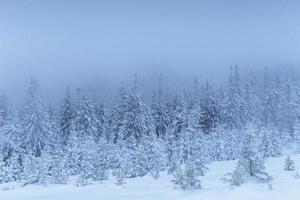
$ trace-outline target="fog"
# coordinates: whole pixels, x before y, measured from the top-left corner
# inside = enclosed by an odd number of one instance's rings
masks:
[[[252,70],[260,70],[266,67],[279,69],[299,67],[300,36],[300,3],[296,1],[183,1],[65,1],[52,1],[14,0],[10,1],[0,0],[0,92],[5,94],[18,104],[26,92],[28,80],[32,75],[38,79],[43,89],[44,97],[50,101],[58,96],[62,95],[67,85],[72,87],[81,86],[89,88],[97,88],[104,96],[109,95],[111,90],[117,88],[123,83],[131,83],[136,72],[142,85],[150,85],[159,73],[163,74],[169,86],[180,87],[190,84],[196,76],[201,80],[211,79],[217,82],[226,80],[231,65],[238,65],[243,73]]]

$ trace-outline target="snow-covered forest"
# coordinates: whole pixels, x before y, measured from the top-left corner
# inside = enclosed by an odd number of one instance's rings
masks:
[[[38,184],[45,185],[74,183],[78,186],[86,186],[93,182],[101,182],[114,178],[116,185],[129,184],[133,178],[150,176],[159,180],[162,173],[170,175],[175,188],[179,190],[194,190],[202,188],[203,179],[210,170],[208,166],[211,162],[237,160],[234,170],[223,175],[222,180],[232,186],[239,186],[250,180],[259,183],[271,184],[273,178],[265,168],[265,161],[272,157],[286,156],[286,162],[281,165],[288,171],[295,170],[293,159],[288,155],[300,151],[300,84],[293,72],[277,74],[266,68],[263,74],[254,71],[241,78],[238,67],[231,67],[227,81],[220,86],[211,81],[200,83],[196,79],[192,87],[172,94],[164,85],[163,75],[158,76],[151,99],[146,99],[142,94],[138,78],[134,78],[133,85],[121,87],[118,92],[118,101],[111,107],[102,102],[95,102],[93,95],[79,89],[67,88],[62,105],[58,105],[59,110],[45,104],[41,97],[43,90],[36,79],[31,79],[24,107],[18,109],[3,95],[0,100],[0,183],[19,182],[25,185]]]

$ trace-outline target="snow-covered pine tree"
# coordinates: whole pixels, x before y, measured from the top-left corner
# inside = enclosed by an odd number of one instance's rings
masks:
[[[266,126],[268,127],[262,127],[261,130],[262,139],[261,144],[259,148],[261,153],[263,154],[264,158],[266,158],[278,156],[281,154],[281,147],[282,149],[280,133],[277,129],[276,127]]]
[[[32,154],[35,156],[40,156],[43,149],[48,145],[52,144],[53,140],[53,134],[51,131],[51,127],[48,114],[44,109],[41,102],[40,97],[40,89],[38,83],[35,79],[31,79],[25,109],[22,114],[21,124],[22,130],[22,146],[27,154]]]
[[[21,144],[20,142],[21,132],[20,121],[17,115],[18,114],[14,108],[9,108],[6,121],[4,125],[0,127],[0,152],[3,156],[5,162],[15,153],[21,153],[21,147],[20,149]]]
[[[79,176],[77,180],[77,185],[80,186],[84,186],[88,184],[90,180],[95,180],[98,178],[98,174],[96,174],[96,165],[98,161],[97,158],[97,151],[98,147],[92,136],[88,135],[83,135],[85,136],[79,136],[80,140],[80,146],[79,144],[80,150],[79,167],[80,171],[79,172]]]
[[[73,129],[72,124],[73,126],[73,122],[75,115],[75,111],[73,107],[72,101],[69,89],[68,87],[66,93],[64,100],[61,110],[60,121],[60,133],[63,143],[66,145],[71,133],[71,132]]]
[[[154,132],[154,131],[144,136],[140,146],[139,147],[139,152],[142,163],[141,163],[144,169],[146,169],[147,173],[149,173],[156,179],[159,177],[161,169],[162,171],[166,165],[165,151],[164,144],[164,140],[161,138],[157,138]]]
[[[22,155],[21,157],[22,152],[20,146],[21,146],[20,141],[21,131],[20,126],[20,122],[15,109],[10,107],[6,112],[6,121],[4,125],[0,127],[0,133],[1,137],[0,142],[0,149],[1,161],[3,164],[3,173],[1,178],[3,182],[8,182],[20,180],[21,173],[22,169]]]
[[[147,140],[152,140],[153,129],[151,115],[148,107],[144,104],[140,94],[139,95],[136,84],[132,93],[127,93],[123,88],[120,92],[120,99],[118,104],[116,108],[114,109],[112,117],[115,120],[111,120],[110,128],[113,132],[114,136],[113,142],[117,144],[120,148],[124,150],[124,155],[127,155],[126,165],[130,168],[126,169],[127,173],[124,177],[132,177],[143,176],[147,174],[149,169],[148,163],[151,159],[158,154],[152,152],[156,152],[153,145],[148,143]],[[150,150],[153,154],[148,154]]]
[[[92,143],[95,145],[94,150],[95,155],[93,165],[93,171],[94,169],[93,175],[93,179],[99,181],[107,180],[109,177],[109,170],[111,169],[112,163],[113,162],[114,162],[113,156],[114,148],[115,148],[113,144],[109,143],[108,142],[105,138],[101,137],[97,142],[98,143]]]
[[[76,114],[74,118],[75,119],[71,119],[71,129],[69,134],[69,138],[67,142],[65,160],[68,171],[66,172],[69,176],[74,175],[78,175],[77,184],[79,186],[83,186],[88,184],[89,180],[103,180],[107,178],[107,172],[106,174],[107,166],[106,161],[107,153],[104,151],[108,151],[107,142],[102,140],[104,140],[103,135],[99,135],[99,122],[96,116],[94,107],[89,96],[84,95],[81,100],[77,102]]]
[[[105,140],[109,140],[109,136],[107,134],[107,126],[106,111],[103,104],[99,104],[101,105],[95,106],[95,114],[97,121],[97,130],[98,140],[101,137],[107,139]]]
[[[188,163],[184,163],[183,165],[176,169],[176,173],[175,178],[176,178],[174,182],[176,186],[177,187],[184,190],[192,190],[201,189],[201,184],[200,180],[197,179],[197,175],[195,167],[195,164],[192,162],[186,162]]]
[[[180,148],[179,159],[176,164],[175,169],[173,173],[175,179],[174,182],[179,188],[187,190],[200,189],[201,187],[200,181],[198,179],[199,176],[203,176],[207,169],[206,165],[209,161],[208,157],[208,153],[203,141],[204,136],[201,132],[197,132],[192,128],[185,128],[180,138],[180,144],[179,142]]]
[[[289,148],[294,141],[296,137],[295,136],[295,130],[297,119],[297,106],[295,101],[296,99],[294,92],[294,90],[289,81],[288,79],[286,83],[285,83],[281,92],[280,98],[280,102],[278,106],[277,119],[278,119],[277,124],[277,125],[282,133],[282,136],[284,140],[284,147]]]
[[[261,118],[262,102],[260,98],[259,99],[259,94],[258,81],[254,73],[252,72],[250,72],[250,73],[246,82],[245,81],[243,99],[244,99],[246,108],[245,109],[246,112],[245,113],[246,121],[249,122],[254,122],[258,123]]]
[[[8,112],[8,108],[9,110],[7,100],[5,95],[1,95],[0,98],[0,127],[4,125],[6,123]]]
[[[67,177],[65,171],[67,170],[63,167],[67,167],[63,164],[65,164],[64,155],[61,146],[56,146],[58,147],[54,149],[50,147],[45,148],[40,157],[38,161],[40,171],[39,178],[39,183],[44,185],[51,184],[65,184],[67,181]]]
[[[176,169],[176,168],[180,162],[181,145],[181,141],[182,136],[188,125],[187,122],[187,108],[186,103],[181,96],[176,95],[174,100],[172,104],[172,110],[171,114],[172,124],[170,125],[170,129],[167,135],[167,157],[168,171],[171,175]]]
[[[263,84],[262,88],[260,89],[261,93],[261,96],[260,94],[262,104],[261,115],[262,118],[260,120],[264,127],[270,125],[278,127],[277,122],[278,122],[278,118],[277,116],[279,104],[280,102],[279,93],[281,85],[281,82],[279,78],[276,79],[276,83],[273,83],[271,79],[270,80],[270,76],[268,68],[266,68],[264,73]]]
[[[285,161],[284,168],[284,170],[289,171],[294,171],[295,169],[295,164],[293,160],[291,159],[290,155],[288,155]]]
[[[197,77],[195,77],[193,85],[193,100],[192,104],[193,102],[193,107],[198,104],[199,104],[199,102],[201,98],[200,91],[199,82]]]
[[[81,99],[77,108],[76,109],[76,114],[74,120],[74,127],[73,127],[75,132],[81,135],[86,135],[91,136],[93,137],[95,141],[99,139],[99,135],[97,135],[97,127],[98,121],[95,115],[95,109],[92,103],[91,97],[87,95],[83,95],[82,99]]]
[[[222,126],[218,126],[218,127],[214,129],[214,131],[210,133],[211,138],[209,148],[209,153],[211,161],[215,161],[226,160],[227,158],[226,152],[224,149],[229,147],[225,145],[225,135],[226,131],[225,130]]]
[[[229,86],[227,94],[227,96],[224,108],[224,113],[225,117],[223,118],[225,122],[229,129],[242,129],[244,126],[246,122],[245,109],[246,108],[244,99],[242,98],[243,96],[243,92],[241,87],[239,73],[237,65],[235,68],[231,67],[231,72],[229,80]]]
[[[153,100],[151,108],[152,108],[152,115],[154,122],[155,130],[157,137],[160,137],[165,138],[168,127],[170,123],[170,119],[166,104],[164,90],[163,92],[162,85],[162,78],[160,74],[159,78],[158,89],[157,95],[156,92],[153,97]]]
[[[41,174],[41,168],[40,161],[40,157],[38,157],[34,154],[32,154],[28,153],[30,154],[25,154],[23,157],[23,170],[21,175],[21,179],[24,184],[25,185],[32,184],[36,184],[40,182]]]
[[[4,159],[1,155],[0,158],[0,183],[6,183],[20,180],[21,172],[22,172],[21,159],[20,155],[16,152],[12,152],[9,158]]]
[[[125,149],[125,146],[119,143],[115,147],[115,161],[116,159],[115,165],[113,170],[113,174],[116,179],[116,185],[122,185],[125,183],[124,178],[126,178],[127,174],[128,167],[130,166],[130,159],[127,149]]]
[[[214,95],[212,90],[212,86],[210,86],[208,82],[207,82],[203,92],[203,97],[202,97],[199,109],[197,109],[195,113],[197,115],[198,113],[198,120],[194,122],[197,130],[201,131],[206,134],[210,133],[214,127],[215,129],[216,127],[220,117],[219,116],[219,109],[216,101],[215,100]]]
[[[77,176],[76,183],[78,186],[82,186],[87,185],[89,181],[94,180],[99,180],[96,167],[99,165],[98,160],[98,156],[97,152],[99,147],[91,135],[84,135],[75,132],[71,134],[71,135],[66,147],[66,151],[64,160],[66,172],[64,173],[68,176]]]
[[[52,142],[51,147],[47,147],[47,148],[51,148],[53,149],[58,148],[62,148],[63,143],[64,145],[64,140],[60,132],[60,123],[56,116],[55,111],[51,104],[50,103],[48,110],[49,121],[50,127],[50,131],[52,139]]]
[[[239,158],[235,169],[232,174],[229,174],[230,178],[226,180],[232,185],[238,186],[250,179],[254,179],[259,182],[268,182],[272,179],[265,171],[264,162],[264,158],[258,150],[258,145],[260,144],[260,140],[261,136],[259,135],[259,131],[255,125],[248,125],[245,130],[244,133],[242,145]]]

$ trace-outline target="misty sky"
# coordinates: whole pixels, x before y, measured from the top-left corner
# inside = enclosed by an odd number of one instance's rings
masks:
[[[43,0],[0,0],[0,92],[13,97],[25,91],[29,77],[34,76],[38,78],[48,95],[56,95],[68,85],[75,85],[88,84],[96,80],[100,83],[118,84],[123,81],[128,81],[135,71],[142,77],[155,75],[161,72],[176,80],[184,80],[196,76],[204,79],[213,75],[216,80],[227,74],[230,65],[239,65],[241,69],[269,67],[298,66],[300,57],[300,1],[281,1],[269,0],[235,1],[227,0],[211,1],[167,1],[161,0],[141,1],[117,1]]]

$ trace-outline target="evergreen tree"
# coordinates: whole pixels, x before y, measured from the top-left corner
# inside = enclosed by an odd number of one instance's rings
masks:
[[[38,83],[35,79],[31,79],[30,86],[28,91],[28,95],[25,109],[22,115],[22,125],[21,123],[22,131],[22,146],[28,154],[32,154],[36,156],[40,156],[43,149],[48,145],[52,144],[53,140],[53,133],[51,133],[51,127],[49,121],[49,117],[47,112],[45,112],[40,99],[40,91]]]
[[[288,82],[287,82],[284,87],[280,96],[280,102],[278,106],[278,117],[277,126],[279,126],[279,130],[280,130],[284,133],[285,145],[287,147],[293,142],[296,137],[295,134],[296,123],[297,117],[297,106],[295,102],[294,91],[290,83]]]
[[[196,132],[193,128],[185,128],[183,133],[180,138],[179,143],[179,154],[173,174],[175,179],[174,181],[177,186],[182,189],[187,190],[192,190],[202,188],[200,182],[197,177],[204,175],[207,169],[206,165],[209,161],[208,157],[208,153],[206,150],[203,140],[204,134],[203,136],[200,132]]]
[[[152,114],[154,122],[155,130],[157,137],[161,137],[165,138],[168,127],[170,123],[168,110],[167,109],[166,100],[165,102],[164,92],[162,88],[162,80],[161,76],[159,77],[158,92],[156,96],[155,94],[153,98],[152,109]]]
[[[197,119],[198,120],[194,122],[196,127],[195,128],[202,131],[202,132],[207,134],[212,131],[213,128],[216,128],[218,122],[220,117],[219,116],[219,112],[218,107],[211,90],[212,90],[207,81],[203,94],[203,97],[200,106],[194,113],[194,114],[198,115]]]
[[[100,105],[95,107],[95,114],[97,121],[97,133],[98,137],[102,137],[108,140],[109,138],[109,137],[106,132],[107,129],[106,124],[107,126],[106,115],[105,109],[103,104]]]
[[[280,140],[281,140],[279,131],[275,128],[273,127],[268,127],[270,126],[261,128],[262,139],[260,147],[260,152],[263,154],[264,158],[279,156],[281,153],[281,146]]]
[[[290,158],[292,157],[288,156],[287,157],[285,161],[284,170],[289,171],[294,171],[295,170],[295,166],[294,161]]]
[[[0,143],[0,149],[1,153],[3,156],[3,161],[5,162],[15,153],[21,153],[21,142],[20,140],[21,136],[21,132],[20,121],[15,110],[15,109],[10,108],[8,112],[7,117],[6,123],[2,126],[0,128],[0,136],[1,134]]]
[[[20,178],[22,170],[21,159],[19,153],[15,152],[11,153],[10,157],[5,159],[2,157],[0,157],[0,183],[6,183],[20,180]]]
[[[36,157],[36,155],[32,154],[25,154],[23,160],[23,170],[21,176],[21,178],[24,183],[24,185],[32,184],[36,184],[40,182],[41,174],[40,157]]]
[[[98,121],[95,115],[95,109],[91,101],[91,99],[88,95],[84,95],[81,100],[77,109],[76,115],[74,119],[74,131],[81,135],[85,135],[92,136],[95,140],[95,141],[99,139],[99,134],[98,136],[97,129]]]
[[[197,175],[194,164],[191,162],[187,162],[189,163],[185,163],[182,168],[177,169],[177,173],[175,177],[176,177],[175,182],[174,180],[175,185],[181,189],[186,190],[190,190],[201,189],[201,182],[197,179]]]
[[[225,117],[225,122],[230,129],[235,129],[235,128],[239,129],[243,128],[246,122],[245,109],[246,108],[244,99],[242,98],[243,96],[243,92],[241,87],[239,74],[238,67],[234,67],[234,71],[232,67],[229,82],[229,86],[227,96],[224,113]]]
[[[241,149],[240,156],[238,160],[236,168],[232,174],[229,174],[231,178],[226,180],[229,181],[231,185],[235,185],[238,186],[245,182],[246,181],[251,178],[253,178],[259,182],[267,182],[271,180],[271,177],[264,171],[265,169],[264,164],[264,160],[262,156],[258,150],[258,146],[260,142],[259,140],[260,138],[259,132],[255,126],[248,126],[245,131],[244,134],[243,141]]]
[[[7,117],[8,113],[8,105],[6,97],[3,95],[1,95],[0,98],[0,127],[4,125],[6,122],[8,115]]]
[[[177,96],[176,95],[172,105],[172,110],[171,114],[172,118],[172,123],[170,126],[170,128],[167,139],[167,149],[168,169],[169,173],[173,173],[180,162],[181,144],[182,135],[188,126],[187,121],[187,109],[186,104],[182,97]]]
[[[74,111],[75,112],[73,107],[70,92],[68,88],[64,100],[63,105],[61,109],[60,124],[60,133],[64,144],[66,144],[69,138],[73,128],[73,122],[75,115]]]
[[[277,78],[275,86],[270,79],[269,75],[268,68],[266,68],[264,74],[263,84],[263,88],[261,89],[262,95],[261,93],[262,111],[262,115],[261,113],[262,118],[261,120],[263,125],[265,126],[272,125],[277,127],[278,117],[277,118],[278,109],[280,101],[279,94],[279,90],[276,90],[281,87],[281,83],[280,79]]]
[[[246,120],[247,122],[258,123],[261,118],[262,103],[260,97],[259,99],[258,86],[258,81],[255,75],[251,72],[250,71],[247,82],[245,83],[244,90],[245,91],[243,97],[245,101],[245,109],[246,113],[245,114]]]

